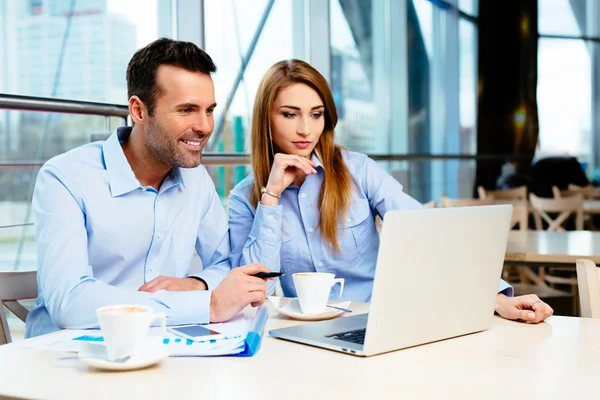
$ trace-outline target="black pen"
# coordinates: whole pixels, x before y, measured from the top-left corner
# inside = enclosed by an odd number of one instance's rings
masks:
[[[252,275],[253,276],[258,278],[265,279],[279,277],[285,275],[284,273],[278,272],[262,272]]]

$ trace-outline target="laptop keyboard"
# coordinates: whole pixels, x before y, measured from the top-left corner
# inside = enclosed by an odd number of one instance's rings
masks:
[[[345,332],[343,332],[334,334],[326,336],[326,337],[358,344],[364,344],[365,335],[366,331],[366,328],[359,329]]]

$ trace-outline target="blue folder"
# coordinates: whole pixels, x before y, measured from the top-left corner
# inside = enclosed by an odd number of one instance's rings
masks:
[[[258,308],[249,328],[249,330],[245,340],[245,349],[240,353],[231,355],[233,356],[242,357],[250,357],[256,354],[260,348],[268,315],[267,307],[263,305]]]

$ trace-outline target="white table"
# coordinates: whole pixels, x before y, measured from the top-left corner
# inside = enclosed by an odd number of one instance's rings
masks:
[[[574,266],[577,258],[587,258],[600,265],[600,232],[592,231],[573,231],[561,232],[539,231],[510,231],[505,258],[508,263],[533,264],[541,263],[550,264],[566,264]]]
[[[507,321],[495,316],[493,328],[484,332],[368,358],[361,358],[284,341],[265,336],[260,352],[252,358],[169,358],[160,365],[143,370],[120,373],[110,373],[89,369],[75,360],[57,360],[68,354],[17,347],[13,344],[0,347],[0,396],[53,399],[166,399],[189,398],[216,399],[364,399],[387,398],[391,399],[428,398],[460,399],[559,398],[599,398],[598,379],[600,372],[600,320],[559,317],[551,317],[546,324],[530,325]],[[271,316],[267,329],[288,326],[298,322]],[[363,304],[354,304],[352,308],[361,313],[368,307]]]

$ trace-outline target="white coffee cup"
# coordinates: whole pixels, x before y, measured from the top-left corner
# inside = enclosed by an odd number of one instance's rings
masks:
[[[331,289],[337,282],[341,285],[340,296],[342,295],[344,286],[344,278],[335,279],[335,275],[331,273],[294,273],[293,279],[302,312],[305,314],[317,314],[325,311],[329,297]]]
[[[142,305],[115,305],[98,308],[96,312],[106,347],[109,360],[112,361],[126,357],[130,357],[142,354],[147,338],[149,328],[154,320],[159,319],[163,332],[165,331],[166,319],[165,314],[161,312],[155,313],[151,307]]]

